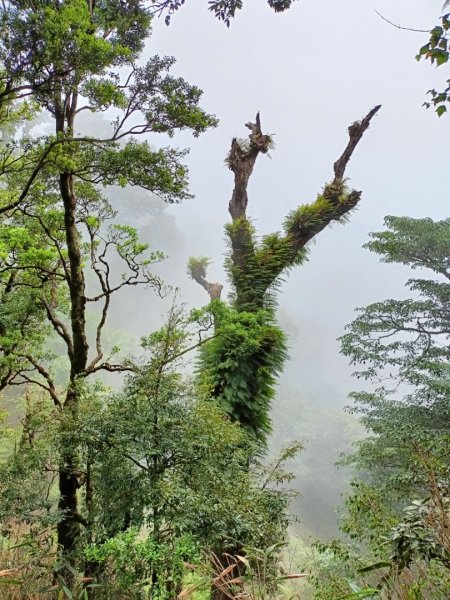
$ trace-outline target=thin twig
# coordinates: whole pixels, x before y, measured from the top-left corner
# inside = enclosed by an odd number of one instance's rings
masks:
[[[379,12],[375,9],[375,13],[383,20],[394,27],[401,30],[424,33],[430,33],[430,29],[426,30],[407,27],[401,26],[397,24],[394,23],[385,17]]]

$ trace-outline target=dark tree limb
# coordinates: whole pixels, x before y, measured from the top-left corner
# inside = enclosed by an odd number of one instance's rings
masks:
[[[216,299],[220,299],[223,285],[219,283],[211,283],[206,280],[206,271],[209,261],[204,257],[202,257],[197,259],[191,258],[188,265],[188,272],[192,279],[204,288],[207,292],[211,300]]]
[[[6,387],[10,385],[10,383],[16,375],[17,374],[12,371],[12,369],[7,369],[0,379],[0,391],[3,391]]]
[[[96,356],[89,365],[85,371],[89,372],[103,359],[102,338],[102,331],[106,321],[110,304],[111,296],[111,291],[109,283],[109,265],[104,259],[109,245],[107,241],[99,257],[97,257],[96,252],[95,235],[96,233],[88,224],[87,226],[90,238],[91,267],[95,273],[99,282],[102,292],[100,297],[104,297],[103,306],[101,312],[101,316],[96,328]],[[99,265],[100,261],[106,268],[103,272]]]
[[[82,256],[76,220],[76,210],[77,202],[74,191],[74,182],[73,177],[69,172],[59,174],[60,192],[64,207],[64,220],[68,261],[70,272],[69,292],[70,296],[70,313],[73,353],[70,357],[71,367],[71,373],[70,377],[72,381],[85,370],[88,358],[88,344],[86,332],[86,322],[85,307],[86,303],[84,274],[82,264]]]
[[[55,406],[61,408],[62,404],[58,396],[55,384],[49,372],[37,361],[31,356],[27,354],[23,356],[34,366],[34,367],[39,374],[47,381],[47,385],[42,385],[38,382],[35,382],[48,391],[49,394],[54,402]]]
[[[246,217],[246,210],[248,202],[247,189],[248,182],[251,175],[257,158],[260,153],[266,154],[272,145],[272,140],[270,136],[263,134],[261,130],[260,115],[258,111],[256,118],[255,123],[248,122],[245,125],[251,132],[246,142],[238,141],[237,138],[233,138],[230,151],[226,160],[227,164],[234,174],[234,190],[229,205],[229,212],[234,222],[238,219]]]
[[[90,375],[99,371],[118,372],[135,372],[136,368],[132,365],[118,364],[112,364],[108,362],[103,363],[92,366],[87,367],[84,372],[81,373],[81,376],[85,377]]]
[[[349,136],[350,138],[346,148],[341,156],[334,164],[335,179],[343,179],[346,167],[357,145],[361,139],[364,133],[368,128],[372,119],[382,106],[377,104],[361,121],[354,122],[348,129]]]
[[[61,408],[61,403],[54,390],[50,386],[45,384],[41,381],[34,379],[23,373],[19,373],[20,377],[23,379],[23,383],[27,383],[35,385],[47,391],[53,400],[55,404],[59,408]],[[20,385],[20,381],[18,384]]]
[[[46,312],[47,317],[49,321],[52,325],[55,331],[64,341],[66,343],[69,359],[72,359],[73,354],[74,350],[72,339],[67,328],[64,323],[57,318],[54,312],[52,307],[42,295],[41,301]]]

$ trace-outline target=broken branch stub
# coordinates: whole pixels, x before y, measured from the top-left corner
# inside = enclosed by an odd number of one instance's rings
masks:
[[[195,281],[204,288],[207,292],[211,300],[220,299],[223,285],[219,283],[211,283],[206,280],[206,265],[196,261],[195,260],[191,260],[188,266],[188,270],[191,277]]]
[[[372,119],[381,107],[381,105],[377,105],[360,121],[354,122],[348,129],[349,136],[350,138],[346,148],[338,160],[334,164],[334,168],[335,178],[341,180],[343,179],[346,167],[357,145],[361,139],[364,133],[368,129]]]
[[[272,143],[271,135],[262,134],[259,111],[256,116],[255,123],[249,122],[244,125],[252,132],[248,135],[248,140],[242,141],[233,138],[230,151],[227,157],[227,164],[234,174],[234,187],[231,199],[229,203],[229,212],[234,222],[238,219],[246,217],[246,210],[248,202],[247,189],[248,182],[253,170],[257,157],[259,153],[267,153]]]

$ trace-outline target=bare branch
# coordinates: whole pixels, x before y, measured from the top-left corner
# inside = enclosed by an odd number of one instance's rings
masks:
[[[346,167],[357,145],[361,139],[364,133],[368,128],[372,119],[381,107],[381,105],[377,105],[365,116],[363,120],[354,122],[348,129],[350,138],[346,148],[341,156],[334,164],[334,168],[335,178],[341,180],[343,179]]]
[[[48,320],[49,320],[57,334],[65,341],[67,347],[69,358],[72,358],[74,350],[73,347],[72,339],[64,323],[57,318],[52,308],[47,301],[42,295],[41,300],[46,312]]]
[[[375,13],[383,20],[394,27],[400,30],[413,31],[411,32],[430,33],[430,29],[427,30],[417,29],[401,26],[397,24],[394,23],[385,17],[379,12],[375,9]]]
[[[112,364],[105,362],[93,367],[90,366],[85,369],[85,372],[81,374],[85,377],[102,370],[110,372],[135,372],[136,368],[135,366],[119,364]]]
[[[90,255],[91,253],[91,266],[98,278],[102,292],[100,297],[104,297],[105,300],[103,306],[101,316],[96,329],[96,350],[97,354],[90,364],[87,368],[87,371],[91,371],[100,361],[103,357],[102,342],[102,331],[105,324],[110,303],[111,292],[109,284],[109,265],[104,259],[110,242],[105,242],[103,250],[98,259],[96,255],[95,231],[88,225],[87,226],[91,242]],[[105,266],[105,272],[102,272],[98,265],[98,261],[102,262]]]
[[[23,355],[35,368],[38,373],[47,381],[48,386],[41,386],[48,391],[56,406],[61,407],[62,404],[57,394],[55,385],[48,371],[30,355]]]

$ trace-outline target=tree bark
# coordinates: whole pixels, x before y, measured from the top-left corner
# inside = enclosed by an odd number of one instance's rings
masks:
[[[86,304],[84,276],[83,272],[78,230],[76,224],[76,199],[73,188],[73,176],[69,173],[61,173],[60,178],[60,190],[64,205],[64,217],[67,249],[69,261],[70,273],[69,289],[71,309],[70,309],[73,349],[69,356],[71,366],[70,381],[74,381],[76,377],[83,373],[86,368],[88,355],[88,344],[86,334],[85,308]],[[76,399],[68,396],[68,402]]]
[[[74,190],[74,176],[68,171],[62,171],[59,176],[59,187],[64,209],[64,219],[69,271],[68,280],[70,304],[71,343],[66,344],[70,363],[70,376],[63,409],[61,437],[61,451],[59,475],[59,499],[58,506],[61,516],[57,529],[58,543],[63,555],[70,561],[81,531],[81,523],[86,524],[78,511],[78,502],[77,493],[80,486],[78,463],[74,437],[78,416],[79,392],[77,387],[78,379],[86,371],[89,350],[86,333],[86,323],[85,310],[86,304],[85,285],[80,244],[80,238],[77,226],[77,202]],[[74,91],[71,96],[67,95],[63,104],[60,100],[54,103],[57,108],[55,115],[57,135],[73,137],[74,116],[76,111],[77,95]],[[65,579],[72,580],[72,575],[67,569],[64,573]]]

